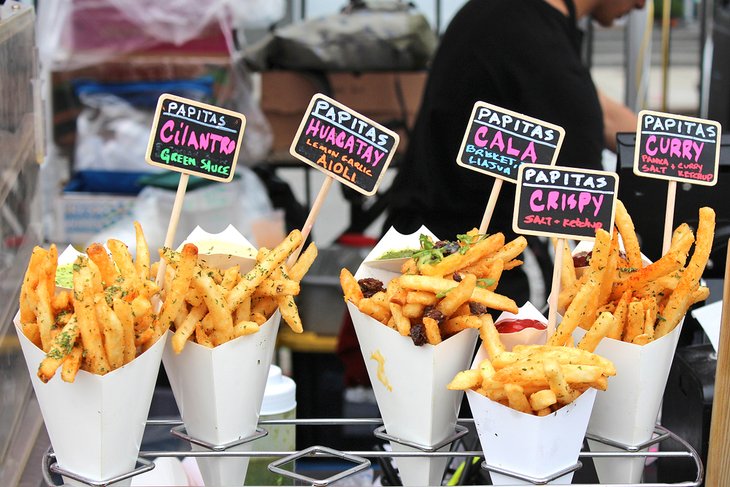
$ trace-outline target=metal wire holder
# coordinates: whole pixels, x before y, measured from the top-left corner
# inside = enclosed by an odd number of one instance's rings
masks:
[[[445,446],[454,442],[469,433],[469,429],[460,425],[455,425],[455,433],[448,437],[442,441],[430,446],[423,445],[407,440],[387,434],[385,430],[385,425],[382,425],[373,431],[374,436],[380,439],[397,443],[402,445],[411,447],[426,452],[433,452],[439,450]]]
[[[105,487],[143,473],[153,470],[156,467],[153,461],[140,457],[137,458],[137,463],[142,465],[133,470],[107,479],[97,481],[76,473],[64,469],[57,464],[55,460],[55,454],[50,446],[42,458],[42,474],[46,485],[60,487],[66,484],[56,484],[50,474],[55,474],[72,479],[92,487]]]
[[[49,486],[61,487],[54,483],[51,474],[61,475],[93,487],[106,487],[112,484],[154,469],[153,459],[159,457],[220,457],[280,457],[269,465],[269,471],[319,487],[323,487],[368,468],[373,458],[426,457],[483,457],[482,450],[438,451],[447,443],[455,441],[469,432],[466,427],[459,425],[454,436],[441,444],[428,447],[407,442],[384,433],[381,418],[322,418],[317,419],[261,420],[258,426],[291,424],[309,426],[375,425],[375,437],[414,447],[412,451],[341,451],[318,445],[309,447],[299,451],[235,451],[225,450],[239,444],[253,441],[266,435],[266,430],[259,427],[253,436],[225,445],[211,445],[193,438],[182,432],[182,422],[178,419],[155,419],[146,421],[148,426],[174,426],[170,433],[189,442],[205,446],[208,450],[190,451],[140,451],[138,461],[141,466],[130,472],[107,480],[95,481],[60,468],[55,462],[55,454],[50,447],[43,457],[43,478]],[[638,457],[675,458],[685,458],[694,462],[697,474],[694,480],[671,483],[603,484],[577,484],[583,487],[700,487],[704,476],[704,468],[699,454],[688,442],[665,428],[657,424],[653,439],[638,445],[626,445],[595,435],[586,435],[586,438],[617,448],[617,451],[581,451],[578,458],[634,458]],[[316,479],[279,468],[284,464],[307,457],[335,457],[354,463],[353,467],[324,479]],[[484,461],[480,466],[484,469],[505,475],[536,485],[542,485],[578,469],[582,466],[580,462],[542,478],[535,478],[501,468]],[[683,446],[683,450],[663,451],[647,451],[647,447],[670,438]],[[474,423],[472,418],[463,418],[458,423]]]
[[[268,468],[271,472],[297,480],[304,481],[313,486],[324,487],[336,481],[352,475],[369,467],[371,463],[368,459],[323,446],[312,446],[291,455],[282,458],[269,464]],[[307,457],[323,455],[323,456],[336,457],[356,464],[350,468],[324,479],[317,479],[283,469],[281,466],[301,458]]]

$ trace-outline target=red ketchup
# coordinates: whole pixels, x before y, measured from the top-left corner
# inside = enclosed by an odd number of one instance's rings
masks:
[[[545,330],[547,326],[538,320],[530,319],[504,319],[506,320],[501,320],[495,324],[495,326],[499,333],[515,333],[527,328],[534,328],[538,330]]]

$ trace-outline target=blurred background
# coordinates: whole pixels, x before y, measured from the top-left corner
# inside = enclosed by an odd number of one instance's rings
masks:
[[[175,243],[179,243],[197,224],[214,233],[233,223],[251,242],[261,241],[260,227],[281,233],[301,226],[324,180],[324,174],[292,158],[287,151],[312,94],[321,92],[401,133],[404,151],[428,72],[428,62],[442,32],[464,0],[375,1],[291,0],[230,0],[149,2],[140,0],[39,0],[0,2],[0,168],[1,238],[0,283],[0,485],[38,485],[37,458],[48,444],[10,321],[16,309],[20,280],[33,244],[52,242],[80,247],[112,237],[130,241],[133,219],[141,221],[153,249],[162,245],[177,185],[176,174],[159,174],[144,158],[155,104],[160,93],[173,93],[244,113],[248,123],[234,181],[224,185],[191,178]],[[583,54],[599,88],[636,110],[649,109],[713,119],[730,127],[730,0],[651,0],[609,29],[586,20]],[[298,299],[306,333],[296,338],[282,329],[275,361],[297,384],[298,417],[374,417],[379,415],[368,387],[345,387],[342,362],[335,352],[344,309],[337,276],[343,266],[354,271],[380,234],[391,179],[398,169],[397,156],[377,195],[369,199],[339,184],[329,194],[311,235],[321,251]],[[704,455],[712,393],[705,387],[715,375],[701,330],[690,326],[684,345],[695,347],[673,374],[686,377],[684,388],[667,389],[695,406],[689,411],[667,413],[667,419],[695,414],[696,425],[681,424]],[[621,173],[621,197],[636,220],[643,246],[658,245],[661,221],[642,209],[663,197],[661,186],[632,179],[633,138],[629,134],[619,141],[619,153],[605,152],[604,167]],[[717,242],[708,276],[721,279],[729,224],[722,188],[679,187],[683,203],[676,210],[675,221],[692,221],[700,204],[712,204],[718,215]],[[368,428],[342,428],[334,439],[314,430],[298,432],[298,445],[374,446]],[[544,302],[551,269],[525,254],[526,267],[532,274],[530,294],[534,302]],[[154,411],[164,416],[176,414],[162,376]],[[721,154],[721,186],[730,161],[724,142]],[[694,393],[685,387],[690,378],[698,385]]]

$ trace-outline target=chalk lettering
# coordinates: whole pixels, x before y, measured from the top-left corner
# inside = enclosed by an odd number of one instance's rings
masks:
[[[315,102],[312,113],[336,123],[343,127],[347,127],[363,137],[381,146],[386,145],[390,142],[390,136],[374,127],[365,121],[356,117],[351,113],[336,106],[321,98]],[[306,133],[309,135],[309,126]],[[310,127],[312,121],[310,119]]]
[[[374,176],[370,168],[366,167],[358,161],[357,161],[346,155],[342,155],[341,161],[350,165],[354,167],[358,171],[370,177]]]
[[[528,224],[547,225],[547,226],[551,225],[552,217],[547,216],[529,215],[524,216],[524,223]]]
[[[174,152],[169,148],[164,148],[160,153],[160,158],[166,163],[176,163],[181,164],[185,166],[196,166],[197,164],[196,159],[180,153]]]
[[[316,164],[321,166],[333,173],[353,183],[356,183],[357,174],[353,171],[346,165],[339,161],[333,161],[327,158],[326,154],[322,154],[316,162]]]
[[[589,205],[593,208],[592,215],[597,216],[600,211],[604,198],[604,194],[592,195],[591,193],[582,191],[577,193],[573,192],[566,192],[555,190],[551,190],[546,193],[541,189],[535,189],[529,197],[529,204],[532,211],[537,212],[556,210],[564,211],[578,209],[579,213],[583,213]]]
[[[225,115],[184,103],[170,100],[168,103],[167,108],[168,113],[173,114],[179,117],[183,117],[208,124],[215,125],[219,127],[226,127],[226,122]]]
[[[693,140],[668,137],[658,137],[655,135],[651,135],[646,138],[645,151],[649,156],[655,156],[659,154],[671,157],[677,157],[691,160],[698,161],[704,147],[704,142],[699,143]]]
[[[605,176],[595,176],[590,174],[586,174],[567,172],[556,170],[546,170],[529,167],[525,169],[523,178],[525,182],[541,184],[561,185],[588,189],[600,189],[605,187],[608,183]]]
[[[228,176],[230,173],[230,166],[226,165],[219,164],[215,164],[211,161],[206,159],[201,159],[201,168],[205,171],[210,174],[217,174],[223,176]]]
[[[667,158],[662,158],[652,157],[648,155],[642,153],[641,157],[641,161],[643,162],[655,164],[659,165],[663,165],[667,166],[669,163]]]
[[[584,218],[566,219],[568,218],[562,220],[562,226],[570,228],[591,228],[595,230],[602,228],[603,226],[602,222],[598,221],[592,222],[588,218]]]
[[[523,163],[527,158],[533,163],[537,162],[537,155],[535,149],[534,141],[528,141],[526,148],[518,148],[516,144],[524,143],[524,140],[509,136],[505,137],[502,132],[498,130],[494,131],[493,136],[490,141],[489,127],[481,126],[476,131],[474,137],[474,144],[479,147],[483,148],[488,147],[491,151],[496,148],[500,151],[518,159]]]
[[[201,132],[197,132],[184,122],[178,122],[176,127],[175,121],[171,120],[167,120],[160,129],[159,137],[162,142],[169,143],[173,143],[178,146],[190,147],[197,150],[201,149],[228,155],[233,153],[236,148],[236,141],[224,136],[215,133]]]
[[[483,159],[492,161],[516,169],[519,167],[519,163],[514,158],[484,149],[478,148],[473,144],[466,144],[465,149],[465,153],[470,155],[470,161],[474,164],[480,164]]]
[[[345,131],[311,117],[305,131],[305,135],[310,136],[328,144],[347,151],[351,154],[355,154],[365,162],[375,167],[382,161],[385,155],[384,151],[377,149],[367,142]]]
[[[478,108],[475,119],[479,121],[527,136],[533,139],[548,142],[555,140],[557,134],[555,130],[551,128],[547,128],[527,120],[514,117],[512,115],[495,111],[487,107],[482,106]]]
[[[642,164],[640,167],[642,172],[649,173],[664,174],[668,173],[667,172],[668,167],[666,166],[655,165],[649,164]]]
[[[667,118],[646,114],[642,117],[642,128],[647,131],[656,131],[671,132],[680,135],[685,135],[703,138],[715,138],[717,135],[715,125],[699,123],[695,121],[679,119]]]
[[[700,173],[684,171],[681,170],[677,172],[679,177],[704,181],[711,181],[713,178],[713,174],[700,174]]]

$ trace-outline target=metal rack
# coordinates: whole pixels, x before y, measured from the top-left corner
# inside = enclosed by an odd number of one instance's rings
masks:
[[[317,419],[263,420],[254,434],[229,445],[212,445],[193,438],[185,433],[182,421],[178,419],[155,419],[146,421],[148,427],[170,427],[170,434],[193,444],[205,447],[204,451],[140,451],[136,470],[102,481],[94,481],[67,471],[58,466],[51,448],[43,456],[42,469],[45,482],[50,486],[59,486],[52,477],[61,475],[93,487],[104,487],[151,470],[155,467],[152,459],[162,457],[217,457],[221,458],[240,457],[276,457],[280,458],[269,464],[269,470],[278,474],[299,481],[299,485],[326,486],[368,468],[371,464],[370,459],[391,459],[399,457],[483,457],[482,450],[461,450],[437,451],[442,447],[454,443],[470,431],[464,424],[474,425],[472,418],[460,419],[455,434],[437,446],[425,447],[388,435],[384,431],[382,420],[373,418],[343,419],[339,418]],[[415,448],[415,451],[341,451],[317,445],[297,451],[230,451],[231,447],[258,440],[267,434],[265,427],[280,425],[311,426],[331,427],[371,425],[375,427],[374,436]],[[699,487],[703,481],[704,469],[700,456],[690,444],[667,429],[657,425],[654,436],[649,442],[635,446],[624,445],[596,436],[587,434],[586,438],[620,449],[614,452],[601,452],[581,451],[578,458],[629,458],[644,457],[667,458],[682,458],[694,461],[696,473],[695,479],[670,483],[609,484],[613,487]],[[324,479],[315,479],[297,472],[285,470],[280,466],[302,459],[316,457],[340,458],[355,465]],[[555,479],[582,468],[581,462],[540,478],[529,477],[519,473],[503,469],[484,461],[480,463],[482,469],[505,475],[536,485],[544,485]],[[682,449],[670,451],[645,451],[651,446],[670,439],[682,445]],[[587,487],[600,487],[606,484],[578,484]]]

